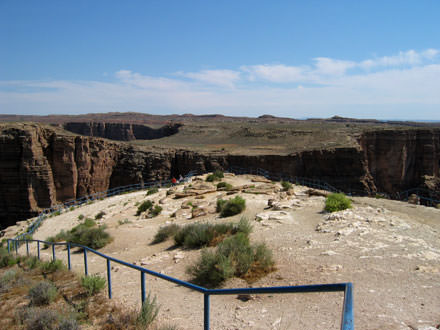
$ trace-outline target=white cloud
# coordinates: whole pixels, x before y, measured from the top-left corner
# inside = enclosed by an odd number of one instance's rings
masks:
[[[429,49],[421,52],[411,51],[401,52],[396,55],[370,59],[367,66],[365,61],[358,62],[319,57],[315,58],[311,65],[291,66],[280,64],[267,64],[243,66],[236,70],[204,70],[197,72],[179,73],[173,77],[154,77],[127,70],[121,70],[115,73],[116,81],[110,82],[86,81],[0,81],[0,113],[76,113],[122,111],[134,111],[154,113],[218,113],[255,116],[266,113],[282,116],[299,117],[328,117],[336,114],[354,117],[366,117],[440,120],[440,62],[438,58],[439,50]],[[375,67],[374,71],[361,69]]]
[[[203,70],[199,72],[192,72],[184,73],[182,72],[176,73],[180,76],[186,77],[192,79],[196,81],[213,85],[223,86],[232,88],[236,82],[240,80],[240,72],[236,71],[228,70]]]

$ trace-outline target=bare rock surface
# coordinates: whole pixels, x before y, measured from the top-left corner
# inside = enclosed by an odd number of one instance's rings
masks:
[[[323,211],[325,197],[306,195],[307,187],[294,186],[295,196],[283,196],[275,189],[268,194],[237,192],[227,196],[221,190],[204,194],[205,199],[197,200],[193,197],[174,199],[171,194],[164,202],[168,190],[162,187],[158,193],[149,196],[143,191],[112,197],[83,206],[46,220],[33,237],[43,239],[80,223],[79,216],[92,217],[103,210],[107,213],[101,221],[115,239],[100,252],[182,280],[191,280],[185,269],[199,258],[201,250],[184,250],[175,248],[172,240],[151,246],[154,235],[162,225],[174,223],[180,225],[197,222],[237,222],[243,215],[252,221],[251,242],[263,242],[273,251],[277,269],[255,283],[250,284],[240,279],[230,279],[223,287],[276,286],[352,282],[354,286],[355,329],[367,330],[380,329],[403,330],[436,328],[439,324],[440,296],[440,210],[422,206],[382,199],[354,198],[353,208],[330,214]],[[314,293],[310,294],[255,295],[239,297],[235,295],[211,297],[211,329],[339,329],[343,300],[343,293]],[[201,329],[203,321],[203,295],[147,275],[147,290],[156,295],[161,306],[160,319],[178,325],[180,329]],[[112,262],[113,297],[127,306],[140,307],[140,277],[137,271]],[[214,209],[217,198],[232,198],[237,195],[244,197],[247,206],[244,214],[220,219],[218,213],[207,212],[193,219],[193,208],[181,208],[183,203],[200,203],[197,208]],[[162,214],[147,220],[136,215],[137,205],[148,198],[163,207]],[[106,276],[106,264],[104,259],[89,253],[89,272]],[[257,187],[268,183],[256,181],[252,176],[227,176],[225,181],[236,186],[251,184]],[[72,263],[76,272],[84,273],[82,253],[72,253]],[[57,258],[66,260],[66,251],[61,247],[56,247]],[[41,250],[42,258],[50,259],[51,250]],[[36,247],[31,245],[31,252],[36,253]],[[171,189],[181,191],[183,185]],[[281,189],[280,183],[270,185]],[[268,206],[268,199],[272,200],[272,208]],[[23,246],[20,253],[27,252]]]

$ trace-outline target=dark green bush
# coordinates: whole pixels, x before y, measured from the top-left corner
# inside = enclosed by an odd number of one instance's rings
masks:
[[[105,287],[106,281],[105,279],[98,275],[92,275],[88,276],[83,276],[81,279],[81,283],[83,287],[87,290],[87,295],[90,296],[94,295],[100,291]]]
[[[157,244],[162,242],[175,235],[179,230],[179,226],[175,224],[171,224],[160,228],[153,238],[152,244]]]
[[[84,215],[82,214],[81,213],[78,217],[78,220],[83,220],[84,219]]]
[[[97,220],[102,219],[104,215],[105,215],[107,214],[103,211],[100,211],[99,213],[95,215],[95,220]]]
[[[226,190],[230,190],[234,187],[230,184],[225,182],[221,182],[217,184],[217,189],[222,189],[224,188]]]
[[[236,197],[227,201],[221,208],[221,209],[220,213],[221,217],[227,217],[235,215],[240,213],[244,211],[246,206],[245,201],[244,199],[239,196],[236,196]]]
[[[8,253],[7,249],[3,248],[0,248],[0,268],[1,268],[14,265],[16,264],[18,260],[13,255]],[[11,241],[11,251],[13,248],[13,244]]]
[[[136,214],[138,216],[142,213],[152,208],[153,206],[153,202],[149,200],[145,200],[147,201],[142,202],[138,207]]]
[[[57,289],[53,284],[49,282],[44,281],[38,283],[30,289],[28,294],[29,296],[31,305],[39,306],[44,305],[49,305],[56,298],[57,294]]]
[[[94,227],[90,228],[84,227],[79,229],[72,233],[72,234],[69,238],[70,242],[80,244],[89,247],[93,249],[98,249],[103,247],[108,244],[111,240],[111,236],[105,231],[105,227]]]
[[[214,173],[207,176],[206,181],[209,182],[220,181],[223,177],[224,179],[224,175],[222,171],[216,170]]]
[[[146,195],[148,196],[156,193],[160,190],[156,187],[153,187],[149,189],[148,190]]]
[[[329,195],[328,196],[325,203],[325,211],[330,212],[341,211],[352,207],[351,204],[351,200],[347,198],[344,194],[340,193],[333,193]]]
[[[156,205],[151,209],[150,210],[149,214],[151,217],[155,217],[159,215],[162,211],[162,207],[158,205]]]
[[[86,227],[93,227],[97,224],[96,223],[93,219],[89,218],[86,218],[83,224]],[[97,217],[99,214],[98,212]]]
[[[216,212],[221,212],[222,208],[223,208],[227,201],[222,199],[218,199],[217,201],[216,208]]]
[[[292,188],[292,184],[290,182],[286,181],[281,181],[281,184],[283,188],[283,191],[287,191]]]

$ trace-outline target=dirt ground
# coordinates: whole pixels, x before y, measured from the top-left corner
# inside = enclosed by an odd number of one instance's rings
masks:
[[[325,197],[306,195],[307,187],[294,186],[294,194],[288,195],[280,190],[279,182],[265,193],[239,193],[247,202],[244,214],[222,219],[214,211],[217,197],[230,198],[225,192],[217,191],[203,194],[201,199],[190,197],[174,199],[172,194],[167,197],[165,188],[149,196],[143,191],[113,197],[77,208],[46,220],[34,236],[35,239],[43,239],[80,223],[79,215],[93,218],[100,210],[107,213],[99,223],[106,224],[114,241],[99,251],[110,256],[183,280],[190,280],[186,268],[198,259],[201,250],[185,250],[173,247],[172,240],[151,246],[152,238],[161,225],[172,223],[182,224],[210,221],[237,221],[243,216],[247,217],[253,224],[252,242],[265,242],[273,251],[277,269],[251,286],[255,287],[352,282],[354,286],[355,329],[435,329],[440,323],[440,210],[386,199],[354,198],[353,209],[330,214],[323,211]],[[211,297],[211,329],[340,329],[343,297],[342,293],[329,293],[256,295],[246,302],[237,299],[236,295]],[[160,319],[176,325],[181,329],[201,329],[203,324],[203,295],[147,275],[146,289],[156,296],[161,306]],[[140,307],[140,273],[112,262],[113,298],[129,307]],[[137,203],[150,198],[163,207],[162,214],[151,219],[136,215]],[[267,188],[271,183],[258,182],[254,176],[227,176],[225,181],[235,186],[247,184]],[[106,264],[104,259],[88,253],[89,273],[99,273],[106,278]],[[189,201],[207,211],[207,215],[191,219],[191,209],[181,209],[182,204]],[[84,270],[82,253],[73,253],[72,260],[74,270],[81,274]],[[222,287],[247,287],[251,285],[240,279],[232,279]],[[66,260],[66,251],[61,246],[56,250],[57,258]],[[42,258],[51,259],[50,249],[41,251]],[[273,208],[267,209],[269,198],[275,201]],[[184,186],[194,185],[203,181],[195,181]],[[31,252],[35,254],[36,246],[31,246]],[[184,190],[183,184],[176,189]]]

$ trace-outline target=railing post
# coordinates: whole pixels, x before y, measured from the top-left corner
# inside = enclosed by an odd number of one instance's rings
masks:
[[[55,261],[56,260],[55,249],[55,245],[53,242],[52,247],[52,249],[53,259],[51,260]]]
[[[68,265],[68,269],[71,270],[71,261],[70,246],[70,242],[67,242],[67,251]]]
[[[108,290],[108,294],[110,300],[112,297],[111,279],[111,272],[110,259],[107,259],[107,274]]]
[[[210,322],[210,318],[209,320],[210,314],[210,298],[209,293],[204,293],[204,330],[209,330],[210,326],[209,324]]]
[[[8,239],[7,242],[8,253],[10,253],[10,239]]]
[[[17,240],[14,241],[16,256],[18,253],[18,244]]]
[[[27,256],[29,256],[29,247],[28,240],[26,240],[26,248]]]
[[[40,241],[37,241],[37,255],[39,261],[40,259]]]
[[[141,298],[142,306],[145,301],[146,297],[146,293],[145,280],[145,273],[141,271]]]
[[[88,275],[88,271],[87,258],[87,249],[85,248],[83,248],[84,258],[84,271],[86,276]]]

